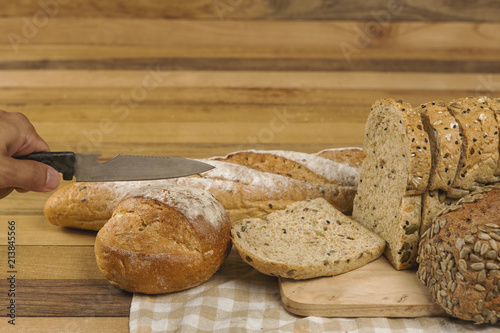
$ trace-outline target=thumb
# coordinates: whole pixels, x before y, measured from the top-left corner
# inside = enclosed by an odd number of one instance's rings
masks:
[[[45,164],[39,162],[27,160],[18,160],[11,157],[9,168],[10,171],[7,172],[8,177],[5,178],[6,187],[11,187],[18,188],[29,191],[44,192],[48,192],[57,188],[60,182],[60,175],[55,169]]]

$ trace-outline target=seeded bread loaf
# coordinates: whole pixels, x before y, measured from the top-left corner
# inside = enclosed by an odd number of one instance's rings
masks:
[[[456,175],[461,153],[461,145],[462,141],[458,124],[455,119],[449,112],[444,101],[436,101],[421,105],[422,121],[425,129],[429,136],[431,153],[431,168],[428,189],[431,191],[440,189],[444,191],[449,191]]]
[[[425,191],[427,187],[431,165],[430,146],[428,136],[424,130],[419,113],[412,109],[410,105],[401,101],[389,99],[375,102],[366,123],[364,146],[366,156],[361,167],[357,193],[355,197],[352,217],[357,221],[386,240],[387,244],[384,254],[396,269],[402,269],[411,268],[415,266],[421,221],[421,196]]]
[[[499,257],[500,239],[500,183],[493,186],[485,187],[461,199],[454,205],[438,214],[431,227],[423,234],[419,249],[419,261],[418,275],[420,280],[426,285],[436,302],[442,306],[450,315],[477,323],[496,323],[500,316],[500,261]]]
[[[333,148],[325,149],[315,154],[318,156],[333,160],[334,161],[347,164],[352,167],[359,169],[366,155],[361,147],[351,147],[347,148]]]
[[[167,186],[171,184],[175,184],[208,190],[223,204],[232,222],[249,217],[262,217],[274,210],[282,209],[292,202],[319,197],[323,197],[343,212],[350,212],[352,208],[352,203],[356,190],[356,186],[337,186],[328,184],[308,183],[287,177],[251,169],[240,165],[211,160],[200,160],[217,167],[200,175],[175,179],[151,181],[117,182],[72,183],[55,192],[45,204],[44,213],[49,222],[55,225],[92,230],[99,230],[111,216],[114,209],[120,200],[130,191],[147,186]]]
[[[95,253],[98,266],[103,275],[114,285],[130,292],[153,294],[172,292],[194,287],[208,280],[219,268],[231,250],[230,233],[231,224],[222,206],[211,194],[203,190],[179,186],[144,187],[128,194],[117,206],[111,218],[98,233],[95,242]]]
[[[237,249],[243,260],[264,274],[294,279],[305,279],[323,276],[330,276],[340,274],[362,266],[382,255],[385,241],[359,224],[342,214],[322,198],[293,203],[284,210],[273,212],[264,219],[245,219],[232,226],[231,233],[234,247]]]

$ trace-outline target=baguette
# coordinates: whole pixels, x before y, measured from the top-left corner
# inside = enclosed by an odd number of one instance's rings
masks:
[[[312,183],[329,184],[335,186],[343,186],[356,187],[359,173],[358,169],[352,167],[345,163],[340,163],[336,161],[311,154],[299,152],[271,150],[262,151],[256,150],[248,150],[244,151],[234,152],[224,157],[215,157],[211,159],[242,165],[257,170],[285,176],[302,181]]]
[[[249,217],[262,217],[274,210],[282,209],[292,202],[319,197],[323,197],[342,211],[349,212],[352,208],[352,202],[356,191],[356,187],[346,186],[337,186],[315,183],[308,183],[282,176],[250,169],[244,166],[212,160],[200,160],[217,167],[200,175],[175,179],[148,181],[120,182],[73,183],[55,192],[45,204],[44,213],[49,222],[55,225],[91,230],[99,230],[108,220],[119,201],[131,191],[136,189],[153,186],[167,186],[173,184],[183,185],[206,190],[213,194],[223,205],[232,222]]]
[[[337,275],[360,267],[381,256],[385,245],[385,241],[359,224],[342,214],[322,198],[293,203],[284,210],[276,211],[270,214],[264,219],[246,219],[234,224],[231,230],[233,245],[237,249],[243,260],[264,274],[294,279],[307,279],[316,277]]]

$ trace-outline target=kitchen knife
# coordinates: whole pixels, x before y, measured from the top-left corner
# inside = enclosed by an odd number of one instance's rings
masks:
[[[172,157],[135,156],[119,154],[109,161],[99,163],[98,158],[102,154],[83,154],[71,152],[39,152],[30,154],[25,156],[15,157],[16,159],[33,160],[49,165],[64,175],[63,180],[72,180],[74,175],[77,182],[121,181],[162,179],[182,177],[204,172],[214,168],[214,166],[194,160]]]

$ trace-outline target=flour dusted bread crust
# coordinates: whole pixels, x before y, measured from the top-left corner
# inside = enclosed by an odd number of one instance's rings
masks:
[[[322,197],[342,211],[347,213],[352,210],[352,204],[356,190],[356,186],[344,186],[322,183],[310,183],[283,176],[251,169],[241,165],[211,160],[200,160],[216,167],[200,175],[175,179],[150,181],[118,182],[72,183],[54,193],[45,204],[45,215],[49,222],[55,225],[92,230],[99,230],[111,216],[116,205],[130,191],[147,186],[167,186],[171,184],[175,184],[207,190],[215,196],[222,204],[233,222],[243,218],[254,217],[263,217],[274,210],[282,209],[293,202],[313,198]]]
[[[410,105],[401,101],[387,99],[376,102],[373,106],[366,125],[364,145],[363,149],[367,155],[363,162],[360,172],[358,187],[358,191],[354,199],[353,218],[360,223],[386,240],[387,244],[384,254],[396,269],[407,269],[415,266],[421,221],[421,194],[425,192],[428,182],[431,165],[430,145],[428,136],[424,130],[419,113],[412,109]]]
[[[264,274],[295,279],[305,279],[323,276],[330,276],[340,274],[362,266],[382,255],[385,241],[356,222],[342,214],[322,198],[293,203],[284,210],[273,212],[264,219],[247,219],[240,221],[232,227],[231,234],[233,244],[240,254],[243,260]]]
[[[263,217],[275,210],[280,210],[293,202],[320,197],[325,199],[341,211],[346,213],[352,211],[352,204],[356,190],[356,186],[349,185],[345,186],[323,183],[306,182],[282,175],[252,169],[242,165],[212,160],[203,160],[203,162],[216,166],[215,168],[197,177],[187,177],[177,179],[177,184],[205,189],[210,192],[222,203],[231,219],[234,222],[244,218],[255,217]]]
[[[341,163],[334,160],[306,153],[290,151],[270,150],[249,150],[231,153],[224,157],[216,157],[212,159],[242,165],[257,170],[276,174],[311,183],[316,183],[331,184],[337,186],[356,186],[359,170],[350,166],[345,163]]]
[[[231,247],[230,238],[230,222],[221,204],[209,193],[199,189],[172,185],[159,187],[146,187],[131,192],[117,205],[111,218],[97,234],[95,245],[95,253],[99,269],[112,284],[127,291],[154,294],[171,292],[194,287],[208,280],[219,268],[229,253]]]
[[[436,302],[442,306],[450,315],[477,323],[488,323],[495,324],[500,317],[500,261],[499,257],[500,239],[500,183],[492,186],[487,186],[459,200],[456,205],[451,206],[438,214],[432,225],[422,236],[419,252],[418,263],[419,261],[418,275],[421,281],[426,285]]]

